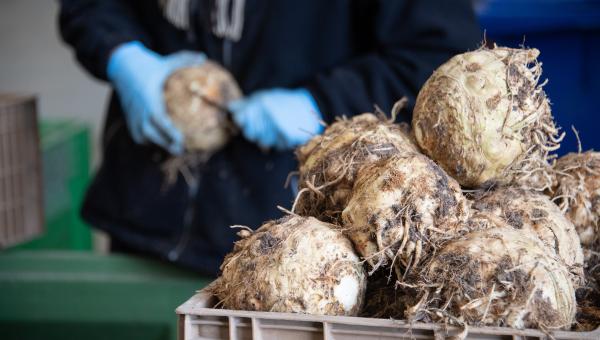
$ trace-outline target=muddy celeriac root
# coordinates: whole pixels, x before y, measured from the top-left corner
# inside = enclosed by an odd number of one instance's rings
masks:
[[[547,330],[554,329],[567,329],[573,323],[576,309],[575,292],[568,270],[556,256],[547,250],[545,245],[536,237],[531,237],[524,231],[515,229],[496,219],[496,228],[473,232],[459,239],[447,243],[435,258],[415,276],[410,278],[414,284],[409,287],[420,297],[419,302],[408,308],[406,314],[410,321],[443,322],[460,325],[489,325],[522,328],[534,327]]]
[[[559,257],[574,275],[573,279],[576,287],[584,282],[583,267],[583,253],[579,238],[574,225],[567,219],[556,205],[545,195],[541,193],[516,187],[501,187],[487,192],[479,192],[471,197],[472,206],[473,210],[492,214],[502,219],[507,224],[515,229],[521,230],[538,237],[548,249]]]
[[[540,83],[541,65],[537,60],[539,53],[538,49],[515,49],[500,47],[489,49],[484,47],[478,50],[457,55],[438,68],[419,92],[413,116],[413,127],[416,139],[423,151],[438,163],[463,186],[472,188],[485,187],[495,184],[514,183],[522,187],[542,191],[550,188],[552,183],[551,163],[555,157],[552,153],[558,149],[563,136],[555,125],[550,109],[549,101],[543,89],[545,82]]]
[[[554,172],[556,181],[552,191],[552,199],[557,203],[564,214],[572,221],[576,228],[583,245],[588,246],[598,245],[600,237],[600,152],[587,151],[583,153],[570,153],[558,159],[554,167]]]
[[[394,124],[395,117],[405,104],[406,100],[400,100],[394,107],[391,120],[387,118],[381,113],[377,114],[365,113],[348,119],[342,118],[326,128],[323,134],[315,137],[295,152],[299,161],[299,185],[300,191],[293,208],[294,212],[301,215],[314,216],[325,221],[339,223],[341,213],[349,199],[358,169],[363,165],[387,158],[404,150],[416,151],[417,148],[410,135],[408,126],[404,124]]]
[[[282,312],[293,312],[323,315],[340,315],[353,316],[358,314],[363,302],[366,285],[366,276],[362,263],[355,253],[351,242],[333,226],[311,217],[304,217],[290,215],[279,220],[268,222],[254,232],[246,228],[237,233],[243,238],[235,244],[233,252],[227,255],[221,267],[222,274],[209,289],[219,298],[219,306],[229,309]]]
[[[469,215],[468,205],[457,182],[447,175],[439,166],[422,154],[414,152],[404,152],[362,167],[358,173],[351,197],[342,214],[344,232],[351,238],[357,250],[371,266],[373,271],[384,265],[393,264],[400,280],[411,267],[421,264],[422,260],[430,257],[438,246],[447,240],[458,237],[464,230],[460,230]]]
[[[164,87],[164,98],[167,112],[173,123],[183,133],[186,152],[203,152],[212,153],[221,148],[228,140],[232,132],[232,127],[225,114],[219,107],[225,107],[230,101],[240,98],[242,93],[231,74],[214,62],[206,62],[199,66],[181,68],[172,73],[166,81]]]
[[[173,185],[180,173],[189,185],[191,182],[197,167],[205,163],[216,152],[223,148],[232,135],[236,133],[236,128],[228,119],[225,113],[220,108],[225,107],[231,101],[242,97],[242,93],[232,75],[216,63],[208,61],[199,66],[184,67],[173,72],[165,82],[163,94],[168,115],[179,131],[183,133],[185,151],[182,155],[172,156],[165,161],[161,167],[165,177],[165,186]]]

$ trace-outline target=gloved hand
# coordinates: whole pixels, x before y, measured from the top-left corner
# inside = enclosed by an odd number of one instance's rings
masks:
[[[134,141],[139,144],[152,142],[162,147],[173,154],[179,154],[183,152],[183,137],[181,133],[173,124],[166,112],[163,96],[163,86],[165,81],[172,72],[181,67],[202,64],[206,59],[205,54],[186,51],[163,57],[148,49],[139,42],[135,41],[120,45],[112,54],[107,65],[107,75],[118,93],[125,113],[126,122],[130,133]]]
[[[317,105],[312,96],[306,89],[289,90],[285,89],[272,89],[256,92],[250,96],[230,103],[228,107],[233,114],[234,119],[247,139],[254,142],[263,147],[273,147],[279,150],[289,149],[305,143],[315,135],[322,132],[323,127],[320,121],[322,117]]]

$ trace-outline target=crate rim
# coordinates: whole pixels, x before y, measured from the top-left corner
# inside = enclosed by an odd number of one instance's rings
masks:
[[[436,323],[410,323],[404,320],[359,317],[318,315],[307,314],[251,311],[240,310],[220,309],[203,306],[214,305],[216,298],[207,290],[214,282],[197,292],[175,310],[177,315],[206,316],[270,319],[274,320],[329,323],[334,323],[346,325],[393,328],[410,328],[416,330],[444,331],[449,330],[460,331],[459,327]],[[518,329],[506,327],[468,327],[468,333],[474,333],[490,335],[531,337],[545,338],[548,334],[538,329]],[[565,339],[595,339],[600,339],[600,327],[592,331],[583,332],[556,330],[549,332],[553,336]]]
[[[29,101],[37,102],[37,96],[32,93],[25,93],[27,92],[22,93],[0,92],[0,108],[5,108],[11,106],[25,103]]]

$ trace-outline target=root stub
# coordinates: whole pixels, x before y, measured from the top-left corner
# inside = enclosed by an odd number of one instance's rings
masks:
[[[281,312],[293,312],[323,315],[341,315],[352,316],[357,315],[363,302],[366,283],[366,276],[362,264],[353,249],[351,242],[331,225],[319,221],[311,217],[288,216],[277,221],[268,222],[253,233],[246,230],[242,231],[243,240],[236,242],[233,252],[227,255],[221,268],[222,275],[211,288],[220,301],[219,305],[225,308],[232,309]]]
[[[437,162],[462,185],[468,187],[480,187],[497,183],[501,184],[516,183],[522,186],[541,191],[549,188],[552,182],[549,160],[551,152],[557,149],[562,138],[554,124],[548,100],[539,81],[541,74],[541,64],[537,62],[538,49],[514,49],[497,47],[493,49],[484,48],[455,56],[436,70],[419,92],[413,116],[413,124],[416,140],[425,153]]]
[[[394,124],[383,117],[379,117],[373,114],[366,113],[349,119],[342,119],[329,126],[322,135],[315,137],[306,144],[298,149],[296,153],[299,161],[300,191],[295,208],[295,212],[307,216],[314,216],[322,220],[339,223],[341,213],[348,201],[358,169],[362,166],[390,156],[406,150],[416,151],[417,149],[408,132],[408,128],[403,125]]]
[[[408,318],[417,321],[439,321],[458,324],[507,326],[517,328],[568,329],[574,321],[576,308],[575,293],[567,269],[539,240],[509,226],[498,223],[498,227],[469,234],[462,239],[456,240],[447,244],[435,259],[414,278],[420,288],[420,302],[408,309]]]

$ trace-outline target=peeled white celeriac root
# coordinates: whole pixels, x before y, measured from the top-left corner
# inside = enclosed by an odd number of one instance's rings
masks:
[[[407,309],[407,316],[413,321],[426,321],[447,322],[460,325],[471,324],[506,326],[517,328],[568,329],[574,321],[576,309],[575,291],[570,278],[570,273],[560,260],[536,237],[532,237],[525,231],[516,229],[496,219],[496,227],[489,229],[470,233],[462,238],[449,242],[413,280],[411,287],[416,288],[420,298],[419,302]]]
[[[459,184],[445,173],[439,166],[422,154],[414,152],[403,152],[377,162],[363,166],[358,173],[351,197],[342,214],[344,232],[350,237],[359,253],[370,263],[374,271],[383,264],[393,263],[401,268],[400,272],[404,272],[430,256],[433,249],[444,241],[458,237],[464,230],[460,230],[469,215],[467,200],[463,197]]]
[[[345,207],[349,199],[358,169],[362,166],[388,157],[404,150],[417,151],[417,147],[412,140],[406,125],[393,124],[393,121],[370,113],[366,113],[347,119],[342,119],[327,127],[323,134],[315,137],[296,151],[299,162],[299,182],[300,192],[293,210],[301,215],[317,217],[322,220],[339,223],[340,214]],[[401,100],[395,106],[392,113],[392,118],[400,110],[405,102]]]
[[[226,70],[214,62],[208,61],[200,65],[178,69],[169,76],[164,85],[164,98],[167,111],[175,126],[182,132],[186,151],[212,153],[216,152],[226,144],[233,130],[231,125],[227,120],[226,114],[213,104],[224,107],[231,101],[240,98],[242,94],[233,76]]]
[[[552,181],[550,159],[550,153],[558,148],[564,134],[559,136],[550,109],[549,102],[542,87],[546,83],[538,84],[542,69],[537,59],[540,52],[536,49],[516,49],[497,47],[493,49],[484,48],[455,56],[437,69],[419,92],[414,111],[412,124],[417,142],[424,152],[438,163],[464,187],[476,187],[513,183],[520,186],[541,191],[550,188]]]
[[[562,211],[574,224],[581,240],[582,245],[589,246],[595,245],[600,237],[600,152],[589,151],[582,153],[570,153],[558,159],[554,167],[554,171],[556,182],[553,187],[552,194],[553,199],[559,206]]]
[[[363,302],[366,285],[366,276],[364,269],[349,240],[333,226],[311,217],[288,216],[276,221],[269,221],[254,232],[245,229],[237,233],[244,237],[235,244],[233,252],[227,255],[221,267],[222,275],[210,288],[217,297],[224,308],[244,310],[305,313],[321,315],[341,315],[352,316],[357,315]]]
[[[576,276],[576,283],[583,283],[583,253],[578,235],[573,224],[564,216],[556,205],[546,196],[541,193],[515,187],[501,187],[489,192],[483,192],[473,198],[472,208],[477,211],[490,213],[501,218],[510,226],[536,236],[544,243],[549,250],[555,253]]]

